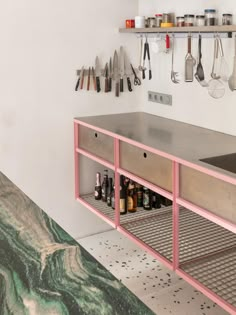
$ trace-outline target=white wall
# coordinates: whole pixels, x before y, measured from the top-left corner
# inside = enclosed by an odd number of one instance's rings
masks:
[[[142,109],[153,114],[193,124],[231,134],[236,136],[236,126],[235,122],[236,112],[236,92],[231,92],[226,84],[225,97],[216,100],[209,96],[207,90],[201,87],[198,82],[188,83],[183,83],[177,85],[173,84],[170,79],[171,63],[171,54],[152,54],[153,80],[144,82],[144,87],[142,90]],[[225,0],[222,4],[222,0],[211,0],[207,1],[203,0],[196,1],[180,0],[176,2],[169,0],[164,1],[148,0],[139,0],[139,15],[151,16],[157,13],[170,12],[174,12],[177,16],[187,14],[202,14],[206,8],[214,8],[218,10],[218,15],[221,21],[222,13],[232,13],[234,17],[234,24],[236,24],[236,8],[234,0]],[[186,39],[180,38],[176,39],[175,70],[180,72],[183,80],[184,66],[184,61],[187,50],[187,46]],[[203,39],[203,64],[207,80],[209,80],[212,65],[213,51],[213,39]],[[173,107],[147,102],[147,90],[157,91],[173,95]],[[231,73],[233,68],[234,45],[232,39],[223,39],[225,54]],[[196,58],[197,55],[197,39],[193,39],[193,53]]]
[[[109,94],[81,91],[77,93],[74,90],[76,79],[75,70],[84,65],[94,65],[95,56],[98,55],[104,63],[122,43],[131,54],[137,44],[135,38],[128,35],[119,35],[118,30],[126,19],[138,13],[138,2],[134,0],[102,0],[98,1],[90,0],[83,1],[79,0],[9,0],[0,2],[0,37],[1,41],[0,56],[0,170],[12,180],[55,220],[75,237],[79,237],[107,229],[109,227],[74,200],[73,120],[74,116],[94,115],[108,113],[132,111],[137,109],[137,92],[131,94],[125,93],[118,99],[114,98],[114,93]],[[94,176],[90,174],[83,180],[90,180],[89,176]]]

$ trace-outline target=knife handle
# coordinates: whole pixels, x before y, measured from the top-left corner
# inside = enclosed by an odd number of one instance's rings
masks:
[[[79,91],[78,90],[80,82],[80,77],[79,77],[76,84],[75,89],[75,91]]]
[[[153,79],[152,78],[152,72],[153,71],[149,70],[149,80]]]
[[[120,81],[120,92],[124,92],[123,78],[121,78]]]
[[[97,92],[99,93],[101,91],[100,82],[100,78],[98,77],[96,77],[96,82]]]
[[[108,88],[110,93],[111,90],[112,92],[112,79],[110,76],[108,84],[109,88]]]
[[[107,78],[105,78],[105,93],[109,92],[109,79]]]
[[[119,87],[119,83],[120,82],[116,81],[115,95],[117,97],[119,97],[119,91],[120,91]]]
[[[129,92],[133,92],[132,91],[131,81],[129,77],[127,77],[127,84]]]
[[[143,68],[142,73],[142,79],[145,79],[145,70]]]

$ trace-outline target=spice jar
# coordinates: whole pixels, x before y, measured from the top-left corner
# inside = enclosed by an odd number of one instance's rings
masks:
[[[232,25],[232,14],[223,14],[222,17],[222,25]]]
[[[185,26],[185,21],[183,16],[180,16],[176,17],[176,25],[177,27],[181,27]]]
[[[207,9],[204,11],[205,15],[205,25],[208,26],[216,25],[216,10],[212,9]]]
[[[193,26],[194,24],[194,18],[195,16],[190,14],[186,14],[185,16],[184,14],[184,25],[187,26]]]
[[[163,13],[162,18],[162,23],[171,23],[171,14],[167,13]]]
[[[205,16],[203,15],[197,15],[196,18],[196,25],[199,26],[204,26],[205,24]]]
[[[161,27],[162,19],[162,14],[158,14],[154,15],[156,16],[156,27]]]
[[[152,28],[152,27],[156,27],[156,18],[154,17],[149,17],[147,20],[147,27]]]

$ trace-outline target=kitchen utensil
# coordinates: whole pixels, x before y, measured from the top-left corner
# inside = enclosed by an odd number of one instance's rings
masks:
[[[109,85],[108,70],[108,63],[106,63],[105,68],[105,93],[109,92]]]
[[[229,72],[229,68],[226,60],[224,54],[222,41],[220,37],[221,36],[217,36],[218,43],[220,54],[219,70],[219,74],[222,80],[226,82],[228,81],[230,75]]]
[[[146,40],[144,46],[143,62],[143,72],[142,70],[143,74],[143,79],[145,79],[145,69],[146,71],[145,64],[146,56],[148,57],[149,69],[149,80],[153,79],[152,78],[151,64],[150,59],[150,55],[149,44],[146,36]]]
[[[200,84],[201,86],[206,87],[208,86],[208,84],[205,80],[205,77],[203,68],[201,60],[202,59],[202,55],[201,48],[202,38],[200,34],[199,33],[198,48],[198,62],[196,70],[195,77]]]
[[[170,49],[170,38],[168,34],[166,34],[166,48],[165,52],[168,53]]]
[[[115,49],[113,60],[113,77],[115,81],[115,93],[116,97],[119,97],[119,77],[118,60],[118,55],[116,50]]]
[[[214,53],[212,69],[211,73],[211,77],[214,79],[219,79],[220,77],[221,76],[216,73],[219,71],[215,70],[219,67],[217,67],[219,64],[219,59],[218,61],[219,53],[219,43],[217,38],[215,35],[214,44]]]
[[[120,66],[119,68],[120,72],[120,92],[123,92],[124,90],[123,80],[125,68],[124,59],[124,50],[122,45],[120,48],[120,56],[119,60]]]
[[[141,81],[138,77],[132,65],[133,64],[130,64],[132,71],[134,75],[134,84],[135,86],[140,85],[141,85]]]
[[[75,88],[75,91],[78,91],[80,84],[80,82],[84,68],[84,65],[81,69],[80,73],[79,73]]]
[[[235,50],[234,63],[232,75],[230,77],[228,83],[230,90],[232,91],[236,90],[236,34],[235,36]]]
[[[143,37],[141,34],[140,43],[140,59],[139,68],[138,66],[139,71],[143,71],[142,63],[143,49]]]
[[[113,76],[112,71],[112,58],[110,58],[109,65],[109,69],[108,74],[109,72],[109,84],[108,82],[109,87],[109,91],[112,91],[112,74]]]
[[[125,75],[127,79],[127,85],[129,92],[132,92],[132,87],[130,77],[132,70],[130,64],[130,63],[126,54],[125,55]]]
[[[101,73],[100,68],[98,56],[96,56],[95,63],[95,68],[96,82],[97,92],[99,93],[101,91],[100,82],[100,77]]]
[[[193,80],[193,75],[194,59],[191,53],[191,39],[192,41],[191,35],[188,35],[188,40],[187,38],[188,44],[188,50],[185,59],[185,82],[192,82]]]
[[[82,90],[83,89],[84,81],[85,69],[83,68],[82,70],[80,84],[80,89]]]
[[[178,76],[178,72],[175,72],[174,69],[174,43],[175,45],[174,40],[174,33],[172,36],[172,63],[171,74],[171,78],[172,82],[177,84],[178,82],[179,84]]]
[[[97,90],[96,86],[96,82],[95,73],[94,67],[92,67],[92,75],[94,90],[96,91]]]
[[[87,91],[89,91],[90,87],[90,76],[91,68],[89,67],[88,73],[87,86]]]

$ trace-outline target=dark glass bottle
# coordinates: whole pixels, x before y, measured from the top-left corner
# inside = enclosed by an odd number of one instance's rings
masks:
[[[161,208],[161,199],[159,194],[155,192],[153,192],[152,197],[152,208],[157,209]]]
[[[120,175],[120,198],[119,202],[120,206],[120,214],[122,215],[127,213],[127,200],[126,196],[127,186],[125,184],[125,177],[122,175]]]
[[[104,174],[102,186],[102,200],[103,202],[107,202],[108,185],[108,170],[104,170]]]
[[[135,186],[137,197],[137,207],[143,207],[143,186],[137,183],[136,182]]]
[[[114,185],[111,193],[111,205],[112,209],[115,209],[115,187]]]
[[[143,208],[146,210],[151,210],[152,208],[152,196],[151,192],[147,187],[143,187]]]
[[[111,177],[108,178],[108,182],[107,197],[107,204],[108,206],[112,206],[112,195],[113,185],[113,181]]]
[[[95,200],[101,200],[102,196],[101,178],[101,176],[100,172],[97,172],[96,175],[96,182],[94,196],[95,196]]]
[[[131,180],[130,180],[128,185],[127,192],[127,208],[128,212],[136,212],[137,208],[137,195],[135,193],[135,183]]]

